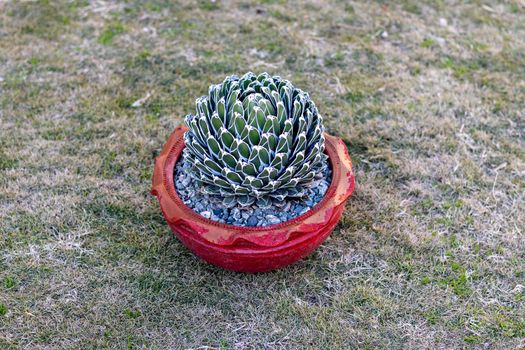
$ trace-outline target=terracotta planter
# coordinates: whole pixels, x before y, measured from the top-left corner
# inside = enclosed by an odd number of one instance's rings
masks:
[[[172,230],[185,246],[189,248],[194,254],[212,264],[231,270],[247,272],[263,272],[285,267],[308,255],[324,241],[336,225],[342,214],[345,202],[354,190],[354,176],[352,170],[352,164],[345,145],[341,139],[326,134],[326,149],[332,168],[332,181],[323,199],[311,210],[289,221],[265,227],[245,227],[223,224],[203,217],[185,205],[176,192],[173,178],[174,168],[184,147],[183,135],[187,128],[178,126],[169,138],[160,155],[156,158],[153,176],[152,194],[158,197],[163,214]]]

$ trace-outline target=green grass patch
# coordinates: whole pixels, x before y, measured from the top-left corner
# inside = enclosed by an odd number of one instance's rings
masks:
[[[8,156],[0,150],[0,170],[5,170],[13,168],[17,165],[18,161],[16,161],[18,160]]]
[[[5,304],[1,303],[0,304],[0,317],[5,316],[7,314],[8,310],[7,306]]]
[[[116,36],[117,36],[125,32],[125,28],[123,24],[119,22],[115,22],[115,23],[110,24],[105,27],[100,34],[98,38],[98,42],[103,45],[111,45]]]
[[[220,9],[220,6],[219,1],[205,0],[199,0],[198,4],[200,9],[206,11],[214,11]]]
[[[436,44],[434,40],[429,38],[426,38],[420,43],[420,47],[425,48],[430,48],[435,46]]]
[[[140,310],[124,309],[123,312],[126,317],[130,319],[136,319],[142,315],[141,311]]]
[[[4,278],[3,283],[5,289],[10,289],[15,287],[15,281],[13,277],[8,276]]]
[[[469,288],[468,283],[468,279],[465,271],[458,276],[454,278],[444,279],[439,282],[441,285],[450,287],[455,295],[461,298],[464,298],[470,295],[472,292],[471,288]]]

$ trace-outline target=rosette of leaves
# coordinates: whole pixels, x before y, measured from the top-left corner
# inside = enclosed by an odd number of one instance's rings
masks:
[[[210,86],[208,95],[196,99],[196,114],[187,116],[185,120],[189,128],[184,137],[185,146],[184,158],[193,165],[193,174],[202,183],[204,191],[209,194],[224,196],[224,206],[231,207],[238,203],[243,206],[250,205],[257,200],[259,205],[269,205],[272,199],[283,200],[288,197],[300,197],[305,195],[305,188],[327,164],[324,152],[325,143],[323,121],[315,105],[307,93],[295,87],[287,80],[264,73],[257,75],[250,72],[241,77],[229,76],[222,83]]]

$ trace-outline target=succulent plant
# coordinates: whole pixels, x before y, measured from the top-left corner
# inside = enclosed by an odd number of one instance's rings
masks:
[[[184,158],[193,165],[194,175],[202,182],[204,191],[209,194],[224,196],[224,206],[230,207],[239,204],[245,206],[257,201],[260,206],[268,205],[272,198],[283,200],[287,197],[302,197],[305,193],[304,189],[327,164],[324,152],[325,143],[323,121],[315,105],[307,93],[295,87],[287,80],[264,73],[257,75],[250,72],[240,78],[234,75],[226,78],[222,83],[210,86],[208,96],[202,96],[196,100],[196,115],[186,115],[186,123],[189,129],[184,136],[185,145]]]

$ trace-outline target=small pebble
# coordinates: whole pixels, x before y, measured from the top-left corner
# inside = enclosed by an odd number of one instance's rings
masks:
[[[200,214],[204,217],[208,219],[211,218],[211,212],[207,211],[202,211]]]
[[[240,219],[241,218],[241,214],[239,209],[237,208],[233,208],[232,213],[232,217],[236,220]]]
[[[301,213],[305,207],[301,205],[296,205],[294,209],[294,213],[298,214],[302,214]]]
[[[277,216],[273,215],[269,214],[271,215],[266,215],[266,217],[265,217],[267,221],[271,224],[276,224],[281,222],[281,221]]]
[[[256,226],[258,222],[258,220],[256,216],[255,215],[251,215],[248,219],[247,222],[247,226]]]

